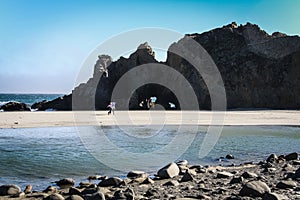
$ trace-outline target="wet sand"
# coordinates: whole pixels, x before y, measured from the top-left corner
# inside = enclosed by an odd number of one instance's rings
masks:
[[[253,111],[231,111],[221,112],[199,111],[128,111],[116,111],[114,115],[107,115],[107,111],[99,111],[93,112],[81,111],[77,112],[69,111],[41,112],[0,112],[0,128],[14,128],[37,127],[66,126],[105,125],[147,125],[151,124],[156,125],[160,124],[173,125],[183,124],[190,125],[259,125],[275,125],[300,126],[300,111],[294,110],[257,110]]]

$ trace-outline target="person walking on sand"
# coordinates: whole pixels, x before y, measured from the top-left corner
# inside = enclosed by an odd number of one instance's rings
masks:
[[[108,113],[109,116],[112,112],[114,116],[115,104],[117,103],[113,102],[109,102],[111,103],[107,106],[109,110]]]

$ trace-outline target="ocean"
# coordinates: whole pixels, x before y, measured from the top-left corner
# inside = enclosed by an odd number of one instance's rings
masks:
[[[123,132],[120,127],[114,126],[100,127],[88,127],[97,130],[103,130],[104,134],[111,144],[107,147],[107,141],[94,139],[98,135],[91,135],[94,143],[97,145],[99,151],[94,151],[82,143],[82,134],[77,127],[22,128],[18,129],[0,129],[0,184],[17,184],[23,188],[29,184],[33,185],[34,190],[44,190],[48,185],[53,185],[53,181],[68,177],[75,179],[77,186],[80,181],[87,181],[88,175],[101,175],[125,177],[128,171],[127,169],[121,170],[117,170],[110,166],[117,165],[120,167],[125,166],[129,163],[135,164],[132,170],[144,170],[152,175],[156,173],[158,169],[169,162],[184,159],[188,160],[191,164],[212,165],[227,165],[238,164],[251,161],[258,162],[266,159],[272,153],[276,153],[277,155],[300,151],[300,127],[274,126],[225,126],[221,136],[208,155],[203,158],[199,158],[199,150],[206,133],[207,127],[200,127],[195,138],[185,151],[174,160],[174,151],[161,151],[175,140],[177,127],[175,126],[167,126],[156,133],[153,127],[126,127],[127,132]],[[142,157],[142,163],[148,163],[146,166],[137,164],[139,162],[134,158],[128,159],[122,155],[133,153],[146,153]],[[220,157],[224,157],[228,154],[232,154],[236,158],[232,160],[220,159]],[[189,131],[177,134],[186,137],[190,137]],[[157,162],[148,162],[153,158],[157,159]],[[133,133],[134,137],[131,137],[128,131]]]
[[[6,93],[6,94],[1,93],[3,94],[0,94],[0,106],[11,101],[15,101],[24,103],[30,106],[34,103],[39,102],[45,100],[52,100],[58,97],[64,96],[62,95],[64,94],[16,94],[12,93],[10,94]]]

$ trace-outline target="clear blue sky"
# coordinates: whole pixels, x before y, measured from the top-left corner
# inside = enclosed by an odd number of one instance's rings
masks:
[[[145,1],[111,1],[89,0],[0,0],[0,93],[8,92],[13,93],[69,93],[74,86],[75,80],[83,61],[96,46],[110,37],[124,31],[146,27],[157,27],[171,29],[184,34],[196,32],[200,33],[235,21],[239,24],[244,24],[248,21],[257,24],[269,33],[278,31],[293,35],[300,35],[300,0],[221,0],[193,1],[189,0],[183,1],[161,1],[157,0]]]

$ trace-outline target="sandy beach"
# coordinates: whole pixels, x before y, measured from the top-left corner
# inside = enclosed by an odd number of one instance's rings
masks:
[[[103,111],[87,112],[83,111],[77,112],[64,111],[46,112],[0,112],[0,128],[14,128],[37,127],[66,126],[102,125],[146,125],[151,124],[155,125],[159,124],[174,125],[182,124],[193,125],[197,124],[200,125],[208,125],[212,124],[217,125],[277,125],[300,126],[300,111],[292,110],[258,110],[254,111],[232,111],[220,112],[200,111],[196,112],[192,111],[132,111],[116,111],[115,115],[107,115],[107,111]]]

